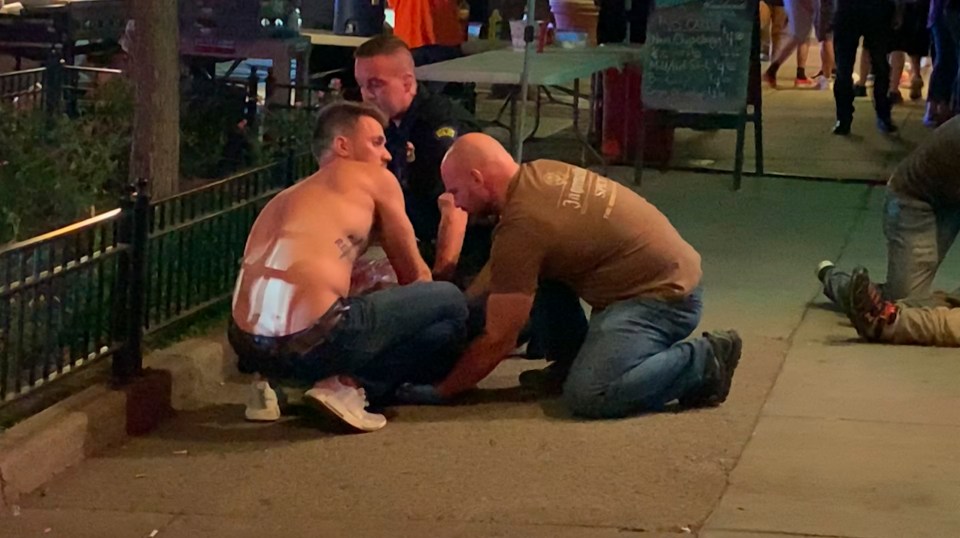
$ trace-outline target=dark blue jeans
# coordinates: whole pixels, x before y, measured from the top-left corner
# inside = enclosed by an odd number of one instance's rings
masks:
[[[892,2],[879,6],[870,3],[862,4],[851,1],[843,3],[845,7],[838,6],[834,16],[834,40],[837,74],[834,90],[837,120],[848,124],[852,121],[854,112],[854,94],[852,77],[860,38],[864,38],[864,47],[869,51],[874,77],[874,85],[873,92],[875,112],[878,119],[890,120],[891,114],[891,105],[888,94],[889,88],[889,64],[887,58],[891,41],[894,6]]]
[[[949,104],[953,94],[958,72],[957,53],[957,41],[952,34],[945,17],[942,13],[937,13],[931,28],[932,39],[935,55],[933,70],[931,75],[928,96],[928,101],[933,102]]]
[[[416,67],[458,58],[463,55],[459,46],[426,45],[417,48],[411,49],[411,53]]]
[[[465,295],[452,284],[444,282],[430,282],[406,285],[348,299],[349,309],[324,346],[316,363],[318,367],[315,377],[319,379],[336,374],[347,374],[357,379],[365,389],[371,402],[383,403],[391,399],[396,388],[402,383],[433,383],[443,379],[453,367],[465,345],[467,310]]]
[[[953,39],[955,55],[960,54],[960,8],[948,10],[943,14],[944,26],[949,30],[950,36]],[[955,74],[953,84],[952,103],[954,112],[960,111],[960,68]],[[956,62],[959,69],[960,67],[960,58]]]
[[[566,285],[553,281],[540,281],[528,323],[521,332],[517,344],[528,343],[528,356],[534,355],[530,358],[545,358],[568,368],[585,339],[588,328],[587,318],[580,304],[579,297]],[[470,316],[468,324],[468,337],[471,339],[481,334],[485,326],[486,310],[486,296],[470,303]]]
[[[590,418],[617,418],[646,410],[659,411],[668,403],[699,387],[702,383],[705,363],[714,353],[708,341],[703,337],[684,341],[698,325],[702,309],[702,290],[698,288],[684,299],[676,301],[637,298],[618,302],[592,314],[585,340],[576,355],[563,389],[563,401],[575,415]]]

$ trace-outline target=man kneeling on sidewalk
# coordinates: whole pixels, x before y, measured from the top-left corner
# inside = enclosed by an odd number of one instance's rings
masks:
[[[366,411],[368,395],[374,403],[387,403],[401,382],[429,383],[443,378],[449,371],[463,345],[467,312],[465,296],[451,283],[431,282],[431,273],[418,252],[398,181],[384,166],[389,160],[383,129],[385,117],[371,106],[341,101],[321,111],[313,141],[320,168],[316,173],[277,195],[262,210],[250,231],[234,295],[229,340],[239,357],[241,371],[273,379],[293,379],[315,385],[304,394],[305,402],[362,432],[383,428],[386,418]],[[354,261],[363,254],[375,230],[401,286],[348,298]],[[280,418],[275,400],[257,416],[247,418],[266,420]]]
[[[878,285],[885,300],[924,299],[930,295],[931,287],[939,269],[960,232],[960,168],[957,164],[957,157],[960,153],[960,115],[945,123],[898,165],[887,184],[883,216],[883,228],[887,243],[887,265],[886,282]],[[835,267],[833,262],[825,260],[818,265],[816,273],[823,286],[823,294],[847,314],[851,312],[849,303],[851,275]]]
[[[726,399],[741,352],[741,340],[735,331],[720,331],[683,342],[698,325],[702,308],[700,255],[685,242],[663,214],[639,195],[607,178],[561,162],[544,160],[518,165],[497,141],[484,134],[465,134],[454,143],[442,163],[443,182],[458,206],[471,214],[500,216],[492,247],[485,328],[483,334],[471,344],[448,377],[437,385],[404,384],[398,391],[399,399],[416,403],[440,403],[471,388],[493,371],[511,350],[529,314],[540,279],[565,284],[594,308],[587,330],[569,353],[570,362],[555,361],[543,375],[563,381],[563,400],[575,415],[590,418],[622,417],[644,410],[659,410],[675,399],[687,407],[716,406]],[[563,331],[565,327],[550,323],[550,330]],[[571,308],[581,309],[576,300]]]

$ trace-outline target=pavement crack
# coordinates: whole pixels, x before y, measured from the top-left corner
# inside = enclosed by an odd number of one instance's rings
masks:
[[[852,242],[857,229],[862,225],[870,208],[870,200],[874,191],[875,184],[864,189],[859,198],[858,210],[844,236],[838,253],[834,261],[840,260]],[[801,328],[812,311],[815,299],[822,292],[820,287],[807,303],[795,325],[784,339],[786,345],[783,359],[773,381],[764,397],[765,402],[774,389],[786,365],[794,344],[795,338]],[[704,519],[705,523],[716,510],[730,486],[730,475],[739,463],[742,456],[747,449],[753,437],[751,435],[743,444],[736,459],[736,463],[725,474],[725,483],[723,489]],[[755,431],[760,420],[765,417],[762,411],[757,413],[750,430]]]
[[[779,530],[745,529],[734,528],[714,528],[710,531],[724,531],[735,532],[739,534],[750,535],[755,535],[763,537],[767,537],[772,535],[790,537],[813,538],[864,538],[858,535],[849,535],[827,534],[811,532],[802,532]]]
[[[0,467],[0,506],[12,503],[15,499],[8,499],[7,494],[8,487],[8,483],[4,475],[2,467]]]
[[[960,425],[953,423],[902,421],[883,420],[834,416],[819,416],[788,414],[765,414],[764,418],[771,418],[797,420],[825,421],[831,421],[864,424],[876,424],[902,426],[929,427],[935,427],[949,429],[960,429]]]

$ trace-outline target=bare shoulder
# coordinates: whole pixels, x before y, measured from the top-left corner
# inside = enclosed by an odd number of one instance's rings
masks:
[[[392,173],[382,166],[361,162],[344,160],[331,165],[329,171],[331,178],[336,184],[348,187],[362,187],[373,190],[378,191],[391,182],[395,185],[397,182]]]

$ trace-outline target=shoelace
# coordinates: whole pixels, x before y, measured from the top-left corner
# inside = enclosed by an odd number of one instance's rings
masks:
[[[362,403],[361,409],[365,409],[370,405],[367,399],[365,389],[361,387],[356,389],[355,388],[356,394],[355,398],[361,399]]]

